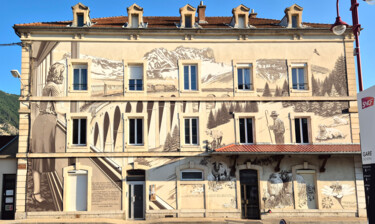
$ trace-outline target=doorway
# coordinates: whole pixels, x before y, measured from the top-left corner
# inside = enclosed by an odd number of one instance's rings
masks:
[[[15,211],[15,193],[16,179],[16,175],[14,174],[3,174],[3,190],[2,194],[1,211],[1,219],[7,220],[14,219]]]
[[[145,218],[145,171],[143,170],[128,170],[127,173],[128,195],[128,211],[129,211],[128,215],[129,219],[137,220],[141,220]]]
[[[85,170],[72,170],[74,171],[69,171],[68,176],[68,188],[70,189],[67,189],[69,193],[67,210],[70,211],[87,211],[87,171]]]
[[[241,210],[242,218],[247,219],[260,219],[259,196],[258,179],[258,175],[257,170],[245,169],[247,170],[240,170],[240,175],[241,197]]]

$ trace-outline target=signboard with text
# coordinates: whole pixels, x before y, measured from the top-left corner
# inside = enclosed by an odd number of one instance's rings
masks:
[[[370,212],[375,208],[375,190],[374,192],[375,184],[375,107],[374,103],[375,93],[375,86],[359,93],[358,94],[358,103],[359,119],[360,127],[361,147],[362,161],[364,182],[366,201],[367,210],[368,218],[371,223],[375,222],[375,216],[374,212]]]

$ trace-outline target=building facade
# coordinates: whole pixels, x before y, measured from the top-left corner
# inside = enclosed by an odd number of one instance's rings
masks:
[[[128,16],[91,19],[89,7],[78,4],[72,7],[73,21],[62,22],[19,24],[14,27],[23,44],[22,52],[20,128],[17,181],[16,218],[51,217],[115,217],[123,219],[143,219],[173,217],[224,217],[255,219],[285,216],[366,216],[360,154],[355,72],[353,53],[353,36],[348,32],[341,36],[335,36],[329,31],[330,25],[303,22],[303,8],[297,5],[285,9],[285,17],[280,20],[257,18],[257,14],[242,4],[232,9],[233,17],[205,17],[205,5],[181,7],[179,17],[143,17],[143,8],[135,4],[127,8]]]

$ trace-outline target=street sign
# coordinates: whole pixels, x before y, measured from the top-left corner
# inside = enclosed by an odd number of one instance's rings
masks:
[[[375,136],[375,106],[374,102],[375,96],[375,86],[372,87],[359,93],[358,94],[358,103],[359,117],[360,129],[361,145],[362,163],[363,173],[365,192],[367,212],[369,223],[371,224],[375,223],[375,216],[374,212],[375,206]]]

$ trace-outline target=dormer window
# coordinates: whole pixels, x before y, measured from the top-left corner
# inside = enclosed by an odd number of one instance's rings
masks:
[[[298,16],[297,15],[293,15],[292,18],[292,28],[297,28],[298,26]]]
[[[77,26],[79,27],[83,27],[84,25],[84,17],[83,13],[77,13]]]
[[[192,6],[188,4],[181,8],[180,9],[180,13],[181,17],[180,18],[180,22],[179,27],[182,28],[194,28],[198,26],[195,23],[195,18],[196,8],[192,7]]]
[[[143,28],[147,27],[147,23],[144,23],[143,20],[143,8],[137,5],[138,4],[133,4],[133,5],[127,8],[128,16],[128,23],[127,23],[123,26],[126,28]]]
[[[73,13],[73,21],[71,26],[74,27],[79,27],[90,26],[91,24],[90,16],[89,15],[90,11],[88,7],[80,3],[79,3],[72,7]]]
[[[192,21],[191,15],[186,15],[185,18],[185,28],[192,28],[192,24],[191,21],[192,23],[191,19]]]
[[[238,28],[245,28],[245,15],[239,15],[238,18]]]
[[[230,26],[232,26],[234,28],[241,28],[241,29],[250,27],[248,18],[250,9],[242,4],[232,10],[233,15],[232,20]]]
[[[281,20],[280,25],[289,28],[301,28],[303,27],[302,22],[302,16],[303,8],[299,6],[296,4],[295,4],[290,7],[285,9],[285,15],[283,19]]]
[[[139,26],[139,15],[137,14],[132,14],[131,17],[131,27],[134,28],[138,28]]]

